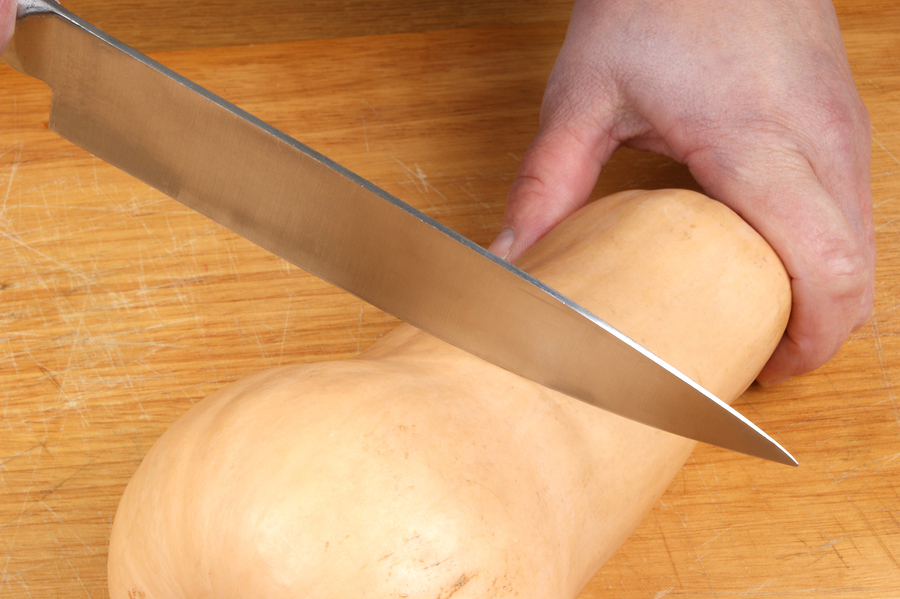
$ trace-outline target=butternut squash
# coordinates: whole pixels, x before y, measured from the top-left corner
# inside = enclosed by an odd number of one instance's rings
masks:
[[[123,495],[112,530],[109,559],[110,594],[113,599],[239,598],[365,599],[372,598],[572,598],[615,551],[663,493],[692,450],[694,443],[623,419],[528,382],[404,324],[355,359],[276,368],[231,384],[198,403],[165,432],[146,456]],[[790,307],[789,279],[774,252],[749,226],[724,206],[690,191],[623,192],[588,205],[553,231],[520,261],[522,267],[636,339],[727,401],[735,399],[753,381],[783,333]]]

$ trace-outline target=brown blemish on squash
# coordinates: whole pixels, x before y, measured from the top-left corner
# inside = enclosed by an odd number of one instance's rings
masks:
[[[446,596],[441,592],[438,597],[438,599],[448,599],[470,582],[473,578],[477,576],[477,573],[472,575],[471,577],[463,573],[457,580],[450,588]]]

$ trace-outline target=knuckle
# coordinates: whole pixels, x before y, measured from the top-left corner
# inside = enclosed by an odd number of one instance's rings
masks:
[[[818,134],[812,139],[813,147],[836,148],[850,155],[860,144],[861,139],[869,137],[871,126],[868,110],[854,87],[845,87],[825,95],[819,102],[816,113],[818,117]]]
[[[820,313],[809,315],[810,320],[803,326],[789,327],[789,334],[798,351],[803,371],[810,371],[824,364],[836,355],[852,331],[857,329],[867,322],[872,312],[874,268],[853,236],[819,239],[815,254],[818,260],[818,271],[806,281],[806,291],[820,298],[814,303],[805,303],[804,309]]]
[[[820,330],[808,331],[799,331],[797,327],[789,327],[787,335],[790,340],[792,358],[794,365],[795,374],[810,372],[829,362],[838,352],[846,337],[842,335],[830,335],[825,331]]]
[[[872,276],[872,270],[864,253],[857,242],[853,239],[842,238],[821,239],[817,253],[822,263],[822,284],[834,297],[859,300],[864,295]]]
[[[852,114],[847,107],[829,111],[822,126],[822,131],[819,137],[818,144],[827,148],[836,148],[845,155],[851,155],[854,148],[858,143],[860,133],[863,129],[860,125],[860,120],[859,116]],[[865,131],[869,131],[866,126]]]

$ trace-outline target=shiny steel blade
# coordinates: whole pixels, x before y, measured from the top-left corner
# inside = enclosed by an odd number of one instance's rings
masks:
[[[752,423],[647,350],[547,286],[295,140],[110,37],[50,1],[20,0],[17,28],[3,59],[16,69],[47,82],[52,91],[51,128],[65,138],[283,258],[407,322],[510,371],[613,413],[686,437],[786,464],[797,463],[782,447]]]

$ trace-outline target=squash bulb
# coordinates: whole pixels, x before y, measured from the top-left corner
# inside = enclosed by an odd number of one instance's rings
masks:
[[[112,599],[275,598],[573,598],[654,505],[691,452],[695,443],[621,418],[522,379],[404,324],[354,359],[274,368],[231,384],[195,405],[163,434],[144,459],[122,497],[112,530],[108,569]],[[695,192],[667,190],[623,192],[589,204],[552,231],[518,262],[521,267],[612,324],[728,402],[734,400],[753,381],[783,334],[791,304],[789,280],[777,256],[761,237],[728,208]]]

